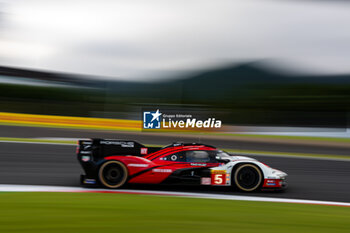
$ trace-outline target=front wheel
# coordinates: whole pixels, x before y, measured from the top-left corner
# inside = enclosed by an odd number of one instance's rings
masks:
[[[250,192],[257,190],[261,185],[262,183],[263,178],[262,173],[258,167],[256,165],[252,164],[243,164],[236,169],[234,173],[234,181],[236,185],[241,191]]]
[[[104,163],[103,163],[99,170],[99,179],[103,186],[107,187],[108,188],[118,188],[125,184],[126,181],[128,176],[128,171],[125,165],[122,163],[118,161],[108,161]]]

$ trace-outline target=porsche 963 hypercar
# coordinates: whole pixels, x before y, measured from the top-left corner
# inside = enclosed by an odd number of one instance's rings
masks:
[[[222,186],[231,186],[237,188],[242,191],[249,192],[265,189],[285,189],[287,185],[286,180],[287,173],[274,169],[255,159],[247,157],[231,155],[212,146],[203,144],[193,143],[176,143],[163,147],[151,147],[145,146],[135,141],[106,139],[90,139],[88,140],[79,140],[76,153],[79,161],[86,173],[80,177],[82,185],[101,185],[105,187],[114,189],[119,188],[128,183],[149,184],[168,184]]]

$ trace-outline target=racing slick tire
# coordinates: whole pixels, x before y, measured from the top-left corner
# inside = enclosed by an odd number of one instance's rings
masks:
[[[118,188],[122,186],[126,183],[128,176],[128,171],[125,165],[122,163],[118,161],[112,160],[113,161],[108,161],[102,164],[99,170],[98,174],[99,180],[103,186],[114,189]]]
[[[252,164],[244,164],[242,165],[241,165],[235,170],[234,175],[234,182],[238,189],[245,192],[249,192],[256,191],[262,184],[263,180],[263,176],[261,171],[256,165]]]

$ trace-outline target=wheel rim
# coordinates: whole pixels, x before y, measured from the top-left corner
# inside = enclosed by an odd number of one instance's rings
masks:
[[[257,189],[260,185],[261,184],[262,176],[260,170],[255,166],[250,164],[246,164],[238,168],[235,174],[235,178],[236,184],[241,190],[246,191],[253,191]]]
[[[101,183],[105,186],[111,188],[117,188],[123,185],[125,182],[127,178],[127,171],[124,165],[121,163],[117,161],[109,161],[102,165],[100,169],[99,175]]]

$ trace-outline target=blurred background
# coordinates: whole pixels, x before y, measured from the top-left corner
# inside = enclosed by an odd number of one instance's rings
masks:
[[[204,0],[178,1],[139,0],[123,1],[86,1],[1,0],[0,5],[0,106],[1,112],[10,112],[126,119],[141,119],[141,109],[144,107],[213,113],[227,125],[318,127],[346,129],[350,98],[350,33],[347,29],[350,21],[350,4],[346,1],[302,1],[252,0],[243,1],[227,0],[216,2]]]
[[[212,145],[234,155],[249,156],[287,173],[289,186],[286,192],[258,192],[250,194],[235,191],[228,187],[214,187],[142,186],[129,189],[202,193],[332,201],[350,203],[350,131],[348,127],[350,104],[350,1],[332,0],[122,0],[0,0],[0,210],[0,232],[77,232],[116,232],[213,232],[219,229],[244,232],[300,232],[350,232],[349,208],[325,206],[209,200],[200,200],[180,198],[121,194],[77,194],[33,193],[18,194],[10,192],[6,185],[31,190],[29,185],[79,187],[82,170],[75,156],[76,140],[84,138],[107,138],[135,140],[147,146],[163,146],[175,142],[196,142]],[[224,123],[223,131],[177,132],[142,131],[142,113],[144,109],[183,114],[198,114],[205,119],[214,117]]]

